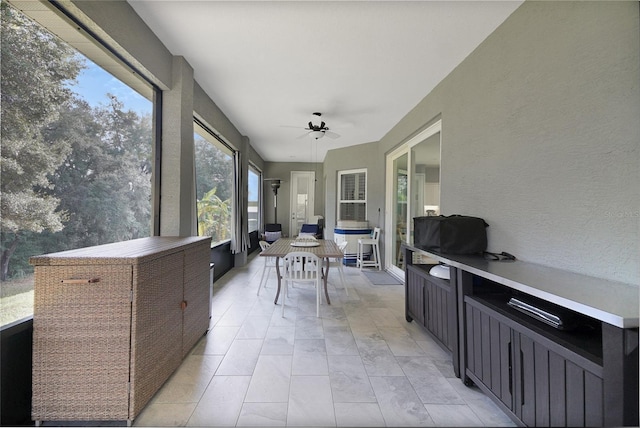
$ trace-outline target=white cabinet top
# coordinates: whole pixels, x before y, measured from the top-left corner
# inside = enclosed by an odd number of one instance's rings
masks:
[[[119,264],[130,264],[146,262],[188,247],[211,242],[211,237],[180,237],[154,236],[94,246],[35,256],[30,258],[30,264],[36,266],[70,265]]]
[[[438,261],[531,295],[573,310],[577,312],[621,328],[630,328],[639,327],[640,297],[640,289],[635,285],[593,277],[558,269],[521,261],[491,261],[479,256],[447,255],[427,251],[408,245],[406,246],[412,250],[432,258]]]

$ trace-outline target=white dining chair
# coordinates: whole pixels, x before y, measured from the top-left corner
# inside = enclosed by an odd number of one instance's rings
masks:
[[[288,291],[288,282],[309,283],[314,284],[316,292],[316,301],[317,317],[320,316],[321,288],[321,281],[322,277],[321,268],[321,260],[312,252],[290,252],[283,258],[282,281],[282,317],[284,317],[285,304]]]
[[[258,287],[257,294],[259,297],[260,291],[262,287],[266,288],[266,286],[270,270],[276,267],[276,263],[277,257],[264,257],[264,265],[260,282]],[[259,241],[260,249],[261,247],[261,252],[264,251],[272,245],[264,241]],[[280,266],[282,266],[282,262],[280,260]],[[266,277],[264,276],[266,272]]]
[[[343,253],[343,257],[339,258],[329,258],[329,267],[337,267],[340,277],[341,283],[344,289],[347,296],[349,295],[345,279],[344,280],[343,262],[344,252],[348,244],[348,241],[342,241],[338,246],[339,250]]]

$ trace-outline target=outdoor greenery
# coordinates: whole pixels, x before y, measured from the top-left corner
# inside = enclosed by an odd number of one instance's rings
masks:
[[[233,158],[216,147],[211,143],[197,134],[194,135],[196,174],[196,187],[198,232],[198,236],[211,236],[214,244],[231,238],[231,205],[233,190]]]
[[[151,156],[151,118],[126,109],[116,97],[110,95],[108,105],[92,107],[72,90],[86,62],[76,51],[3,2],[1,6],[2,18],[2,73],[1,222],[2,267],[0,279],[23,276],[32,272],[27,260],[32,255],[135,238],[150,235]]]
[[[148,114],[141,114],[130,109],[114,95],[105,93],[107,102],[92,107],[76,90],[77,80],[89,61],[62,41],[2,1],[0,5],[1,19],[1,78],[0,243],[0,279],[3,283],[3,309],[7,309],[6,298],[20,294],[33,270],[27,260],[34,255],[149,236],[151,232],[152,121],[150,101]],[[215,243],[230,238],[230,226],[233,167],[232,159],[204,139],[196,137],[196,162],[199,229],[201,233],[211,235]]]

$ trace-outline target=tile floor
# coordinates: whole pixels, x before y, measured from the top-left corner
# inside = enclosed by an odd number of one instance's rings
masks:
[[[255,252],[246,267],[233,269],[214,284],[212,328],[194,348],[183,363],[134,422],[136,426],[434,426],[516,426],[476,387],[467,387],[454,376],[449,355],[414,323],[407,323],[404,318],[404,289],[402,285],[374,285],[355,268],[345,267],[349,296],[341,287],[337,270],[331,271],[329,289],[332,305],[321,305],[321,319],[315,316],[315,292],[303,283],[290,290],[283,319],[280,305],[273,304],[276,287],[275,272],[271,271],[265,288],[256,296],[264,262]]]

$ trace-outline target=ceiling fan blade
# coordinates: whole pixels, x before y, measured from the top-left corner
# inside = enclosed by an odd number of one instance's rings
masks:
[[[301,139],[307,137],[311,131],[307,132],[295,138],[297,139]]]
[[[324,135],[332,139],[336,139],[340,137],[340,135],[334,132],[327,130],[324,133],[326,134]]]

